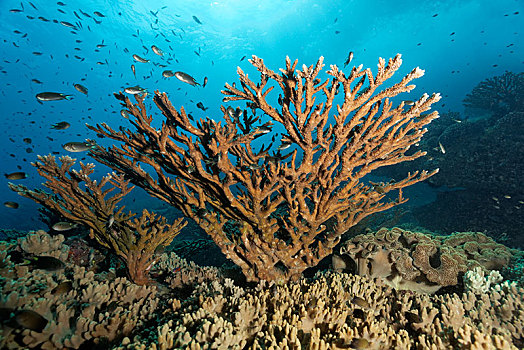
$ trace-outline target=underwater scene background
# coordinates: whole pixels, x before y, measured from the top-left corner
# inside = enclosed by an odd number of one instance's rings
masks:
[[[524,2],[515,0],[489,1],[174,1],[5,1],[0,1],[1,163],[0,261],[0,348],[167,349],[175,348],[298,349],[429,349],[524,348],[523,276],[524,218],[524,51],[522,40]]]

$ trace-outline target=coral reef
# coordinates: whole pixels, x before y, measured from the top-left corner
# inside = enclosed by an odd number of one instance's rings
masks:
[[[489,232],[495,236],[506,235],[513,246],[524,246],[524,237],[521,233],[521,228],[524,223],[524,188],[522,184],[522,175],[524,171],[524,159],[519,152],[512,152],[507,150],[516,150],[524,148],[524,112],[519,113],[510,113],[492,122],[461,123],[447,130],[440,139],[447,152],[436,156],[431,164],[440,168],[440,173],[428,180],[434,186],[456,187],[463,190],[452,192],[440,193],[437,201],[415,211],[415,217],[420,220],[420,224],[434,231],[450,232],[454,230],[475,230]],[[430,166],[430,164],[421,164],[421,166]]]
[[[136,214],[123,212],[124,206],[118,208],[117,204],[133,189],[123,175],[112,174],[105,177],[99,183],[88,176],[94,172],[94,165],[80,163],[81,167],[79,171],[71,169],[76,161],[68,156],[60,157],[61,165],[57,164],[54,156],[39,156],[40,162],[33,163],[40,175],[46,178],[45,186],[53,191],[54,195],[49,194],[41,190],[30,190],[22,185],[9,184],[10,188],[23,196],[31,199],[74,223],[78,223],[87,226],[90,231],[90,237],[104,247],[111,250],[125,262],[127,267],[129,276],[135,283],[143,285],[150,282],[148,275],[150,269],[156,260],[155,252],[158,247],[169,245],[173,239],[185,225],[182,219],[178,219],[172,224],[167,224],[166,219],[144,209],[140,218],[133,218]],[[120,191],[107,199],[108,194],[116,189]],[[113,187],[103,189],[110,183]]]
[[[218,268],[209,266],[203,267],[199,266],[192,262],[189,262],[172,252],[170,253],[162,254],[153,268],[152,273],[164,275],[164,281],[171,289],[180,288],[185,286],[204,283],[204,282],[219,281],[223,280]]]
[[[464,276],[464,286],[466,291],[470,291],[476,294],[482,294],[487,292],[494,287],[504,280],[502,276],[498,271],[491,271],[486,277],[483,270],[478,266],[471,270],[467,271]]]
[[[90,344],[87,348],[94,348],[95,345],[118,340],[130,334],[138,326],[144,323],[153,315],[158,303],[155,287],[138,286],[122,278],[107,280],[81,267],[66,262],[63,269],[50,271],[46,269],[32,269],[26,265],[13,263],[10,255],[15,247],[4,244],[0,249],[0,256],[2,263],[0,270],[0,308],[2,308],[2,330],[0,338],[0,348],[5,349],[36,348],[43,349],[75,349]],[[19,240],[18,247],[28,253],[57,257],[65,262],[69,248],[63,244],[64,236],[51,237],[41,231]],[[43,320],[42,327],[34,328],[35,318]],[[12,314],[12,322],[6,322]],[[16,316],[26,315],[24,319]]]
[[[409,163],[405,163],[379,169],[375,174],[392,178],[399,178],[404,174],[418,168],[431,168],[438,167],[440,171],[425,182],[437,189],[437,201],[413,210],[414,220],[418,220],[419,225],[435,232],[447,233],[455,231],[479,231],[487,233],[495,237],[506,237],[505,243],[524,248],[524,237],[521,233],[521,228],[524,224],[524,188],[522,184],[522,175],[524,171],[524,159],[519,152],[507,151],[524,149],[524,113],[511,112],[496,119],[484,119],[473,122],[461,121],[457,113],[445,113],[429,127],[428,132],[420,142],[420,149],[428,149],[428,155]],[[438,142],[444,147],[446,152],[442,153]]]
[[[457,285],[460,279],[466,271],[479,267],[484,271],[489,270],[499,270],[508,265],[512,255],[509,249],[481,233],[455,233],[448,236],[435,236],[394,228],[390,230],[383,228],[376,232],[357,236],[343,243],[340,249],[340,256],[334,256],[333,266],[336,270],[347,271],[353,268],[356,274],[380,279],[385,283],[399,290],[409,290],[428,293],[433,293],[445,286]]]
[[[165,312],[166,318],[158,325],[156,339],[124,339],[119,349],[199,349],[203,348],[226,349],[472,349],[516,349],[524,344],[524,317],[523,304],[524,290],[508,283],[501,284],[489,292],[479,295],[469,292],[461,295],[430,296],[416,293],[399,293],[386,286],[378,286],[368,278],[327,272],[322,274],[318,273],[312,281],[303,280],[279,286],[262,281],[254,288],[243,288],[233,285],[231,279],[222,283],[203,284],[195,290],[192,297],[185,301],[173,300],[171,309]]]
[[[171,277],[184,270],[188,285],[180,278],[185,293],[165,287],[168,278],[157,286],[138,286],[109,272],[95,273],[65,261],[62,268],[53,270],[27,265],[22,261],[15,263],[18,251],[24,247],[30,252],[44,256],[67,256],[68,250],[62,235],[52,237],[42,232],[34,232],[26,241],[21,240],[16,244],[0,243],[0,307],[3,311],[0,330],[0,347],[7,349],[31,348],[44,349],[201,349],[207,348],[224,349],[302,349],[515,349],[524,347],[524,290],[507,281],[493,285],[479,294],[469,290],[462,294],[432,295],[397,290],[364,276],[332,272],[319,272],[311,279],[302,278],[298,281],[281,284],[266,281],[240,286],[225,278],[216,269],[199,267],[171,254],[162,254],[150,273],[171,271]],[[449,245],[460,248],[481,262],[489,241],[474,244],[464,234],[449,238]],[[414,232],[414,237],[423,240]]]
[[[524,112],[524,72],[516,73],[507,71],[502,75],[489,78],[479,83],[465,98],[463,102],[466,108],[482,109],[494,112],[496,115],[501,116],[509,112]]]
[[[122,117],[131,118],[136,131],[122,128],[117,132],[104,123],[90,128],[100,135],[122,143],[121,147],[115,146],[105,149],[99,146],[90,151],[94,158],[119,172],[152,195],[176,207],[199,224],[211,237],[226,256],[239,266],[249,281],[267,280],[286,281],[298,279],[305,269],[314,265],[331,253],[343,233],[370,214],[386,210],[406,201],[401,189],[434,175],[437,170],[410,173],[402,180],[385,183],[364,183],[363,178],[377,168],[415,159],[425,154],[422,150],[406,156],[410,147],[418,143],[426,131],[425,126],[438,117],[437,112],[426,113],[440,98],[439,94],[429,96],[425,94],[409,106],[402,101],[396,108],[389,99],[416,88],[409,83],[425,73],[417,67],[399,81],[386,88],[382,87],[401,66],[402,58],[398,55],[388,61],[380,58],[376,75],[369,69],[355,66],[347,76],[333,64],[327,74],[332,77],[323,81],[318,77],[324,65],[321,57],[314,66],[297,68],[297,61],[286,60],[286,68],[279,74],[267,68],[262,60],[254,55],[250,62],[260,73],[260,83],[255,83],[239,68],[240,86],[226,84],[224,102],[246,101],[251,114],[237,107],[221,108],[225,121],[220,123],[206,117],[193,124],[183,108],[177,110],[164,94],[155,92],[154,101],[165,117],[160,130],[152,125],[153,117],[147,114],[143,96],[136,95],[136,104],[122,94],[115,95],[123,104]],[[255,150],[253,142],[271,132],[274,126],[284,129],[277,148],[275,134],[268,145]],[[267,83],[274,83],[281,90],[276,108],[266,100],[273,88]],[[154,169],[155,177],[144,171],[142,163]],[[268,116],[271,120],[262,123],[262,115]],[[394,201],[389,194],[397,191],[398,195]],[[336,98],[342,99],[342,104],[336,104]]]

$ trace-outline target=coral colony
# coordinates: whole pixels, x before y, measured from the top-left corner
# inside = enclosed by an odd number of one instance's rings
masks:
[[[51,193],[10,184],[12,190],[32,199],[66,222],[55,227],[64,231],[76,225],[87,228],[93,248],[77,243],[69,245],[62,233],[52,236],[41,230],[0,246],[2,281],[2,348],[229,349],[512,349],[524,347],[523,291],[516,282],[503,282],[498,271],[523,258],[521,252],[504,247],[482,233],[458,233],[448,236],[437,236],[395,228],[364,234],[342,241],[343,234],[369,216],[407,202],[402,190],[437,173],[438,169],[424,170],[387,182],[370,182],[365,176],[379,168],[417,159],[427,154],[418,148],[428,124],[438,117],[437,111],[428,112],[440,96],[423,94],[418,100],[395,103],[391,100],[416,88],[411,82],[425,73],[417,67],[396,83],[389,82],[403,62],[399,54],[390,60],[379,59],[377,72],[354,66],[347,75],[333,64],[322,79],[323,57],[314,65],[297,70],[297,61],[286,60],[286,68],[275,73],[256,55],[249,61],[261,75],[257,83],[238,68],[240,84],[225,84],[221,122],[207,118],[196,121],[182,108],[176,109],[165,93],[155,92],[153,100],[163,117],[160,129],[146,108],[147,93],[133,91],[135,102],[123,94],[115,94],[123,107],[121,114],[135,128],[114,130],[106,123],[88,127],[98,134],[116,142],[107,149],[88,140],[85,144],[94,159],[116,171],[97,181],[93,179],[94,165],[80,163],[80,170],[73,170],[75,160],[69,157],[40,156],[34,164]],[[236,268],[201,267],[165,250],[189,221],[197,223]],[[117,204],[133,189],[131,183],[181,211],[187,219],[170,220],[144,209],[140,217]],[[330,256],[333,265],[306,279],[304,272]],[[100,250],[118,257],[112,267],[102,268],[96,257]],[[239,101],[246,101],[246,110],[234,105]]]

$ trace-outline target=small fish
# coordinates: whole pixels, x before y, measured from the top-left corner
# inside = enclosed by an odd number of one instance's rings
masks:
[[[188,74],[183,72],[178,71],[174,73],[175,77],[181,81],[186,83],[192,85],[192,86],[199,85],[193,77]]]
[[[208,77],[206,76],[204,79],[202,87],[205,87],[206,86],[208,81]]]
[[[348,55],[348,56],[345,62],[344,63],[344,67],[345,67],[352,61],[354,54],[352,50]]]
[[[507,199],[511,199],[511,196],[509,195],[504,195],[504,198]]]
[[[148,63],[150,61],[148,60],[143,58],[137,55],[138,54],[133,54],[133,58],[138,62],[144,63]]]
[[[204,218],[208,216],[209,214],[209,213],[206,209],[202,208],[198,208],[200,209],[197,209],[196,214],[199,218]]]
[[[56,231],[67,231],[77,227],[77,224],[75,223],[61,221],[56,223],[52,226],[52,229]]]
[[[57,130],[64,130],[70,127],[70,123],[63,121],[64,122],[59,122],[52,125],[51,128]]]
[[[205,111],[209,108],[203,107],[205,106],[201,103],[203,102],[198,102],[196,106],[198,106],[196,107],[202,110]]]
[[[37,332],[42,332],[45,328],[49,320],[46,319],[38,313],[32,310],[23,310],[25,309],[16,311],[13,321],[20,327],[28,329]]]
[[[284,150],[290,147],[292,143],[288,142],[282,142],[282,144],[276,149],[280,150]]]
[[[352,303],[362,308],[364,308],[366,309],[370,307],[369,303],[365,300],[359,297],[355,297],[354,299],[353,297]]]
[[[61,146],[64,150],[71,152],[83,152],[95,147],[95,146],[94,142],[90,141],[86,141],[84,142],[69,142]]]
[[[241,63],[246,57],[245,54],[240,60]]]
[[[24,142],[28,144],[31,144],[32,143],[32,139],[30,138],[24,138],[23,141]]]
[[[8,208],[16,209],[19,208],[19,204],[16,202],[10,201],[6,201],[5,203],[4,201],[4,206]]]
[[[350,345],[351,347],[351,348],[359,350],[365,349],[369,348],[371,344],[370,345],[369,341],[364,338],[355,338]]]
[[[405,99],[404,104],[408,106],[413,106],[415,102],[411,100],[406,100]]]
[[[96,16],[101,17],[105,17],[105,14],[104,16],[101,12],[97,11],[94,11],[96,12],[93,12]]]
[[[257,129],[263,134],[266,134],[272,131],[271,127],[267,126],[261,126]]]
[[[88,89],[82,85],[80,84],[75,84],[73,85],[76,90],[86,95],[88,95]]]
[[[111,214],[108,219],[107,226],[109,229],[114,223],[115,219],[113,214]]]
[[[147,90],[138,86],[134,86],[132,87],[126,87],[124,90],[126,93],[134,95],[142,93],[147,92]]]
[[[34,268],[49,271],[56,271],[64,268],[65,264],[60,260],[51,256],[35,256],[29,259],[27,266],[28,265],[29,265]]]
[[[192,17],[196,23],[201,24],[203,23],[197,18],[199,17],[193,16]]]
[[[166,78],[169,78],[174,76],[176,74],[170,70],[166,70],[162,72],[162,76]]]
[[[67,28],[77,29],[77,27],[71,23],[69,22],[64,21],[60,21],[60,25],[61,24],[64,26],[69,27]]]
[[[151,48],[153,52],[159,56],[163,56],[163,51],[156,46],[154,45],[152,45]]]
[[[439,140],[439,146],[440,150],[444,155],[446,152],[446,151],[444,147],[440,141]]]
[[[66,294],[67,293],[73,289],[73,286],[71,281],[64,281],[57,285],[51,292],[51,294],[56,295]]]
[[[24,179],[28,177],[26,173],[24,172],[12,172],[14,173],[7,174],[7,173],[3,175],[9,180],[19,180]]]
[[[37,99],[41,101],[50,101],[69,100],[73,98],[73,96],[64,94],[63,93],[49,92],[41,92],[43,93],[38,93],[36,96]]]
[[[131,68],[131,69],[136,79],[136,69],[134,65],[132,63]]]

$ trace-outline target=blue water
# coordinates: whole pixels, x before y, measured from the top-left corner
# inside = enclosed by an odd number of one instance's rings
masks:
[[[454,111],[463,112],[462,100],[480,81],[507,71],[520,72],[524,69],[524,51],[521,31],[524,26],[524,2],[515,0],[483,1],[298,1],[168,1],[63,1],[64,7],[53,1],[33,0],[34,9],[28,1],[1,0],[0,5],[0,104],[2,108],[0,123],[0,171],[8,173],[21,169],[30,175],[20,182],[31,188],[39,187],[43,180],[30,165],[37,156],[55,152],[69,154],[60,146],[66,142],[97,138],[84,125],[106,122],[116,129],[128,122],[120,117],[118,103],[112,95],[127,86],[138,85],[152,92],[157,89],[168,93],[175,108],[183,106],[196,117],[222,118],[219,107],[222,103],[221,90],[226,82],[238,82],[236,71],[238,67],[258,79],[248,60],[252,54],[262,58],[273,71],[284,66],[286,55],[308,65],[314,64],[320,55],[325,57],[326,70],[331,63],[342,67],[349,52],[354,51],[353,64],[375,69],[379,57],[389,58],[398,53],[403,54],[403,66],[396,75],[397,81],[417,65],[426,71],[425,77],[417,80],[413,100],[425,92],[440,92],[444,98],[434,107],[441,112]],[[21,205],[17,210],[0,206],[0,228],[33,229],[45,226],[38,221],[37,204],[8,190],[6,178],[0,178],[1,201],[17,201]],[[165,79],[161,73],[167,69],[190,73],[200,84],[207,75],[209,82],[205,88],[187,85],[175,78]],[[39,103],[34,96],[42,91],[54,91],[72,95],[73,100]],[[421,203],[434,199],[435,194],[425,186],[421,191]],[[72,127],[62,131],[50,129],[51,124],[67,120]],[[79,27],[75,31],[59,23],[53,23],[53,19],[69,22]],[[75,82],[89,89],[87,97],[74,89]],[[133,53],[149,59],[150,63],[140,63],[133,60]],[[151,44],[163,49],[164,57],[157,56],[151,50]],[[195,106],[200,101],[209,109],[204,113]],[[107,168],[97,165],[97,175],[107,172]],[[89,161],[89,157],[80,153],[71,156]],[[136,79],[129,67],[136,65]],[[167,64],[165,69],[152,63]],[[102,13],[105,17],[95,16],[94,11]],[[106,146],[107,140],[96,140]],[[29,145],[23,138],[32,138]],[[50,20],[45,23],[39,16]],[[97,49],[98,44],[108,45]]]

